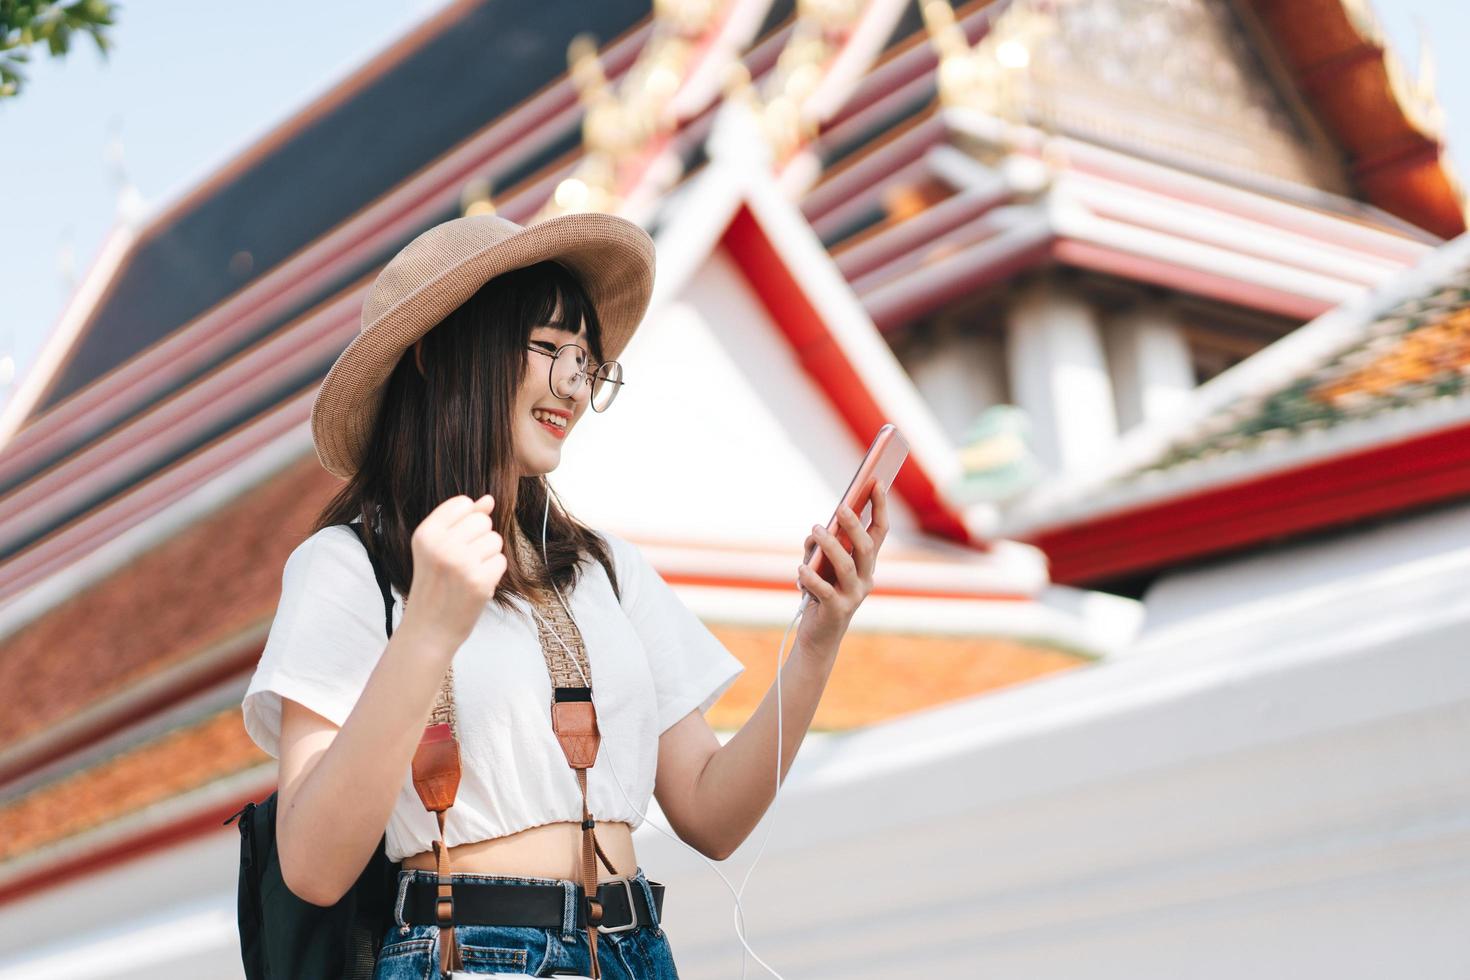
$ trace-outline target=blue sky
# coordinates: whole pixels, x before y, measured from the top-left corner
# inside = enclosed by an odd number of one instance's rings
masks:
[[[0,103],[0,325],[0,351],[14,354],[17,380],[0,388],[0,400],[6,400],[55,324],[72,289],[89,268],[118,213],[117,147],[121,147],[122,168],[146,209],[173,200],[411,26],[445,5],[446,0],[356,0],[352,3],[258,0],[248,6],[166,0],[124,2],[113,36],[115,49],[105,62],[85,38],[63,62],[39,56],[29,70],[29,85],[19,98]],[[1461,175],[1470,163],[1470,62],[1459,49],[1470,40],[1470,4],[1462,0],[1376,0],[1376,10],[1390,38],[1410,66],[1416,62],[1421,26],[1438,55],[1438,90],[1448,117],[1450,152]]]

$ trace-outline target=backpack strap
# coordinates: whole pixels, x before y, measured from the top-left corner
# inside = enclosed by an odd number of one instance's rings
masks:
[[[392,616],[393,601],[389,582],[385,571],[377,559],[373,552],[366,527],[365,522],[355,522],[344,525],[356,531],[368,554],[370,562],[384,602],[386,635],[391,639],[393,633]]]
[[[452,874],[449,862],[449,850],[444,841],[447,812],[455,800],[461,776],[461,767],[454,715],[452,663],[447,669],[432,712],[412,761],[412,770],[415,789],[426,809],[436,815],[439,834],[433,844],[438,874],[438,894],[436,904],[436,915],[440,929],[441,973],[464,970],[464,965],[454,931],[453,912]],[[358,535],[368,553],[385,606],[385,631],[392,638],[392,597],[387,575],[374,553],[365,521],[348,524]]]

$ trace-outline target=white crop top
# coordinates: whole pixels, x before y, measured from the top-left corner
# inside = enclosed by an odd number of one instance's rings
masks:
[[[588,806],[597,821],[625,821],[636,829],[653,793],[659,735],[694,709],[706,711],[743,671],[743,666],[681,601],[632,543],[604,531],[622,594],[619,602],[599,561],[588,558],[567,600],[587,651],[601,740],[598,756],[588,775]],[[499,837],[545,823],[581,820],[581,798],[574,770],[569,767],[550,724],[551,680],[528,603],[518,599],[513,613],[490,602],[454,657],[454,696],[463,772],[456,799],[447,816],[444,840],[451,846]],[[241,704],[247,733],[268,754],[278,759],[282,697],[290,698],[342,727],[387,644],[382,598],[363,544],[352,527],[334,526],[317,531],[294,550],[284,566],[281,599],[260,660]],[[431,849],[438,832],[435,816],[424,809],[407,768],[387,829],[386,853],[393,862]],[[402,596],[393,588],[395,631],[403,613]],[[627,799],[612,780],[614,767]]]

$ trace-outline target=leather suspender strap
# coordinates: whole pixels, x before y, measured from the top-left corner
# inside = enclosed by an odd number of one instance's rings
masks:
[[[440,966],[443,973],[464,969],[455,937],[452,880],[448,848],[444,842],[446,813],[454,801],[461,775],[460,759],[457,742],[449,724],[440,723],[427,726],[415,754],[412,765],[414,787],[426,809],[436,814],[440,837],[433,843],[438,875],[438,893],[436,905],[436,918],[440,931]]]
[[[436,814],[439,834],[433,845],[437,865],[438,887],[436,917],[440,932],[440,974],[463,969],[462,956],[455,938],[452,879],[448,848],[444,841],[446,816],[455,799],[462,772],[454,722],[453,676],[452,664],[446,671],[430,717],[412,761],[413,782],[416,791],[427,810]],[[392,637],[392,599],[387,577],[379,562],[375,560],[365,523],[352,525],[368,552],[376,580],[384,599],[386,633]]]
[[[570,611],[555,588],[539,584],[531,587],[529,599],[553,685],[551,712],[553,728],[568,763],[575,772],[582,801],[582,843],[579,865],[588,938],[591,978],[601,977],[597,951],[598,928],[603,918],[603,910],[597,898],[597,859],[601,859],[611,875],[617,874],[598,843],[587,797],[587,770],[594,764],[601,740],[590,685],[590,668],[579,630]],[[517,524],[513,529],[519,554],[528,558],[533,548]],[[524,559],[521,565],[535,581],[539,573]],[[570,643],[562,637],[563,630],[572,638]]]
[[[587,801],[587,769],[594,763],[600,743],[600,734],[590,688],[559,687],[554,689],[551,708],[553,728],[569,765],[575,770],[582,799],[582,826],[583,834],[580,867],[584,897],[592,979],[601,977],[597,954],[597,926],[602,923],[603,911],[597,897],[597,884],[594,830],[595,822],[591,817]]]

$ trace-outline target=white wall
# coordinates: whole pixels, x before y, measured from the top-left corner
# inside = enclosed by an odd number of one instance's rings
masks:
[[[719,248],[691,280],[683,294],[641,327],[623,356],[627,385],[607,414],[586,416],[550,480],[571,509],[588,522],[652,539],[786,546],[798,551],[812,523],[828,519],[868,446],[857,442],[808,375],[724,250]],[[908,508],[895,496],[892,516],[894,529],[913,532],[918,525]]]
[[[1177,619],[1126,658],[1003,691],[830,741],[818,752],[798,757],[766,857],[751,881],[747,919],[753,946],[788,978],[1015,977],[1031,980],[1235,980],[1239,977],[1448,980],[1470,976],[1470,711],[1470,595],[1465,595],[1466,542],[1454,557],[1426,555],[1455,516],[1443,515],[1296,554],[1248,559],[1193,581],[1197,601],[1212,595],[1209,612]],[[718,880],[660,839],[639,846],[646,867],[682,862],[668,919],[682,967],[699,976],[737,976],[738,946],[718,910],[730,907]],[[1379,587],[1370,600],[1353,590],[1367,567]],[[748,843],[731,861],[736,882],[757,845]],[[1324,588],[1323,572],[1334,565],[1346,570],[1342,580]]]
[[[235,884],[240,835],[232,824],[201,838],[114,867],[86,879],[70,882],[0,909],[0,980],[80,980],[105,977],[117,980],[190,980],[242,978],[236,911]]]

